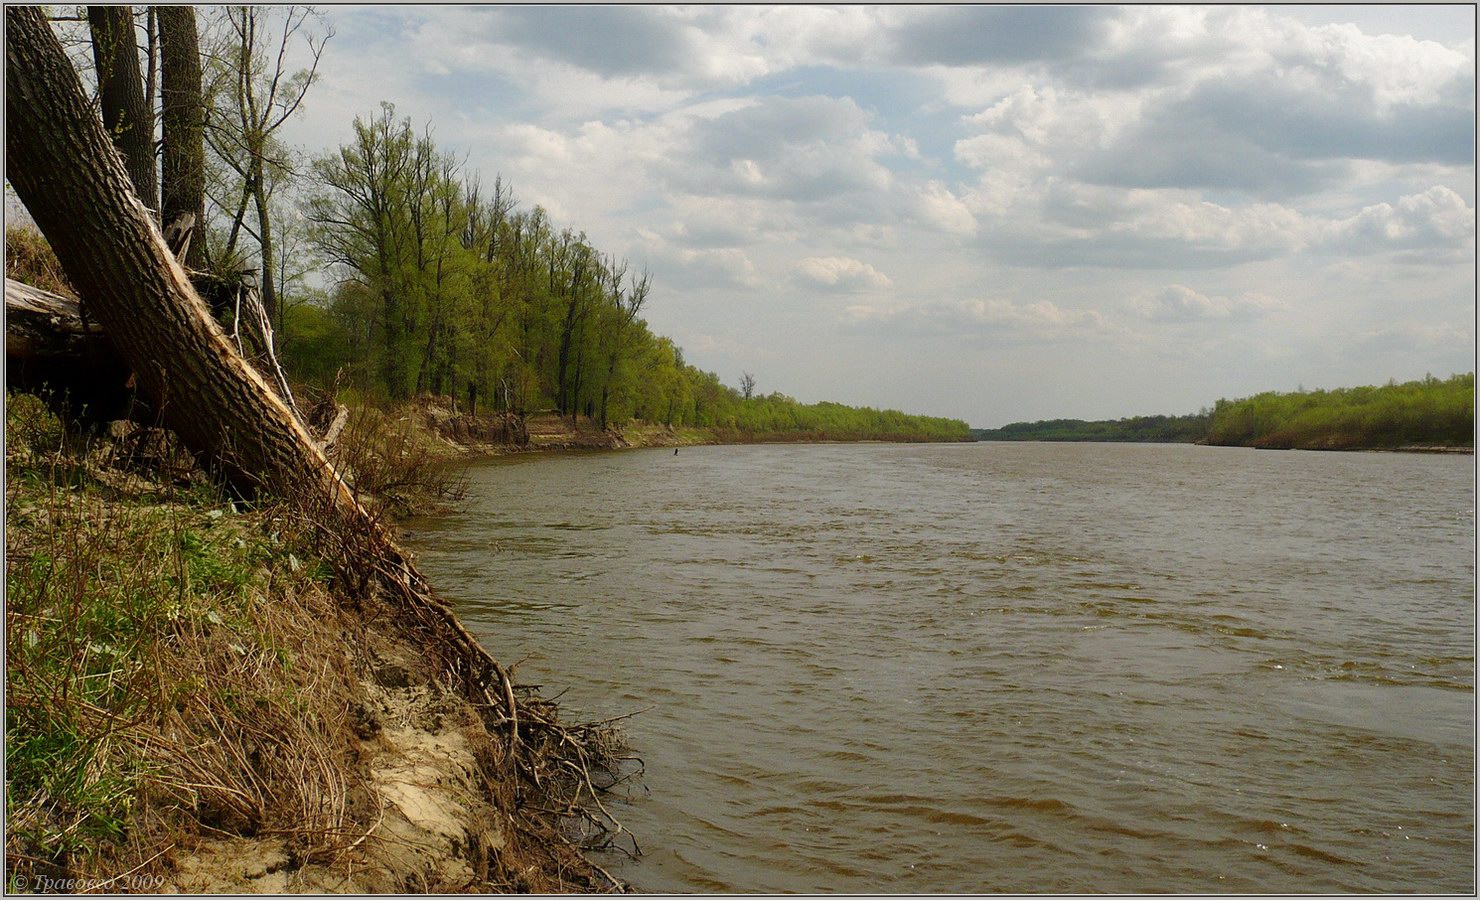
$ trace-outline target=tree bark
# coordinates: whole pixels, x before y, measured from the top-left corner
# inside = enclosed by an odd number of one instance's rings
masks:
[[[198,228],[205,229],[204,110],[202,96],[202,78],[195,10],[189,6],[158,6],[156,10],[160,32],[162,147],[161,180],[161,223],[174,223],[185,213],[193,214]],[[184,261],[189,268],[205,268],[205,243],[204,238],[190,242]]]
[[[139,387],[193,452],[218,468],[240,490],[286,491],[302,484],[306,474],[332,495],[336,506],[359,507],[305,429],[263,378],[231,347],[135,193],[123,163],[91,109],[77,77],[39,7],[6,8],[6,175],[55,251],[70,280],[136,377]]]
[[[254,158],[253,197],[258,218],[258,232],[261,260],[260,298],[269,323],[274,322],[278,315],[275,252],[261,157]]]
[[[149,209],[158,209],[158,181],[155,171],[152,106],[145,95],[132,19],[132,8],[127,6],[88,6],[87,11],[99,88],[99,101],[104,125],[124,159],[128,174],[137,195]]]

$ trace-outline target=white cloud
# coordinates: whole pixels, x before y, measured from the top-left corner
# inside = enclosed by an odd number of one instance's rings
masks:
[[[639,243],[638,248],[647,266],[660,273],[663,287],[667,289],[688,289],[710,287],[738,288],[748,290],[760,287],[763,283],[760,271],[744,250],[736,247],[725,247],[694,249],[675,244],[656,232],[643,228],[638,230]]]
[[[1003,371],[1031,372],[1058,358],[1066,396],[1071,380],[1092,381],[1073,361],[1158,344],[1157,322],[1198,323],[1180,330],[1191,346],[1284,347],[1246,376],[1280,384],[1316,381],[1300,368],[1346,355],[1348,372],[1376,365],[1361,347],[1385,346],[1384,363],[1454,350],[1474,333],[1444,324],[1474,291],[1474,42],[1467,29],[1443,31],[1441,42],[1348,27],[1377,13],[1366,7],[1145,6],[1042,9],[778,6],[747,7],[402,7],[329,10],[338,34],[290,139],[317,154],[349,138],[349,120],[389,99],[418,125],[430,119],[443,148],[465,153],[486,184],[501,173],[520,198],[654,275],[653,326],[691,343],[697,365],[711,352],[738,364],[748,347],[774,347],[798,381],[775,386],[800,395],[833,377],[807,348],[837,327],[841,304],[852,351],[879,360],[897,336],[963,336],[992,343]],[[1189,353],[1183,390],[1222,395],[1237,353],[1203,366]],[[914,366],[880,381],[908,389],[920,364]],[[1126,399],[1141,411],[1157,409],[1155,399]],[[1023,405],[1040,396],[1019,385]],[[1404,303],[1384,302],[1399,287]]]
[[[857,327],[880,327],[913,335],[979,337],[1007,340],[1055,341],[1092,332],[1106,332],[1111,326],[1107,319],[1096,310],[1066,309],[1046,300],[1020,304],[1001,299],[975,299],[971,300],[939,301],[902,305],[859,304],[848,307],[844,314],[844,323]]]
[[[1394,204],[1384,202],[1367,206],[1354,216],[1329,224],[1326,237],[1327,247],[1358,251],[1394,249],[1446,251],[1473,254],[1475,247],[1476,210],[1454,191],[1442,186],[1434,186],[1421,193],[1402,197]]]
[[[939,181],[930,181],[921,187],[915,195],[914,218],[927,227],[942,233],[965,236],[975,235],[977,231],[977,220],[965,203]]]
[[[1246,321],[1256,319],[1283,305],[1275,299],[1259,293],[1246,293],[1233,298],[1207,295],[1181,284],[1170,284],[1149,295],[1134,298],[1130,304],[1133,311],[1142,317],[1153,321],[1186,323],[1191,322]]]
[[[1401,323],[1363,331],[1357,337],[1357,345],[1366,351],[1392,353],[1416,353],[1424,354],[1435,351],[1473,351],[1475,344],[1475,332],[1473,326],[1459,326],[1451,324],[1429,325],[1413,323]]]
[[[672,151],[679,163],[664,173],[670,186],[688,193],[716,196],[731,194],[768,197],[802,203],[823,201],[849,193],[887,191],[893,178],[882,158],[898,153],[888,134],[869,128],[870,115],[850,99],[815,96],[795,98],[761,97],[747,107],[731,110],[713,118],[694,121]]]
[[[800,260],[795,264],[794,270],[799,279],[807,285],[834,291],[863,291],[889,289],[894,283],[885,275],[866,263],[848,257],[808,257]]]

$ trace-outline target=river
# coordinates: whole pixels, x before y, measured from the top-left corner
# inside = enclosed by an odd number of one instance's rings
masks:
[[[641,859],[602,861],[646,892],[1473,892],[1475,888],[1475,462],[1474,457],[1262,451],[1173,445],[983,443],[952,445],[763,445],[507,457],[475,465],[465,512],[409,523],[409,541],[426,572],[490,649],[577,714],[592,720],[652,707],[624,724],[647,775],[611,809],[638,838]]]

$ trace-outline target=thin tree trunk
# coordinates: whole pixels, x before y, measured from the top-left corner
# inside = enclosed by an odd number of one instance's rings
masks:
[[[96,66],[103,123],[123,157],[136,195],[151,209],[158,209],[158,182],[155,172],[152,107],[145,95],[132,19],[132,8],[127,6],[88,6],[87,13],[92,37],[94,61]]]
[[[162,136],[163,148],[161,172],[161,223],[168,225],[186,213],[194,214],[197,230],[205,228],[204,111],[202,96],[202,78],[195,10],[189,6],[160,6],[155,8],[158,19],[160,46]],[[203,236],[191,242],[184,261],[190,269],[205,268],[205,241]]]
[[[262,170],[261,157],[254,159],[255,178],[253,182],[253,197],[258,219],[262,274],[260,289],[260,298],[269,323],[275,320],[278,306],[278,299],[275,274],[274,250],[269,211]]]

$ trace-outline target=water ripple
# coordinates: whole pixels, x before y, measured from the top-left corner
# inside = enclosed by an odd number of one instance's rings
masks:
[[[988,445],[693,448],[681,458],[643,451],[491,464],[470,472],[474,496],[467,514],[414,523],[410,539],[426,570],[499,657],[526,660],[519,672],[597,718],[656,705],[628,722],[630,740],[648,767],[640,789],[614,803],[647,852],[640,862],[603,861],[645,890],[688,892],[1470,892],[1474,891],[1474,488],[1472,460],[1394,455],[1262,453],[1195,447]]]

